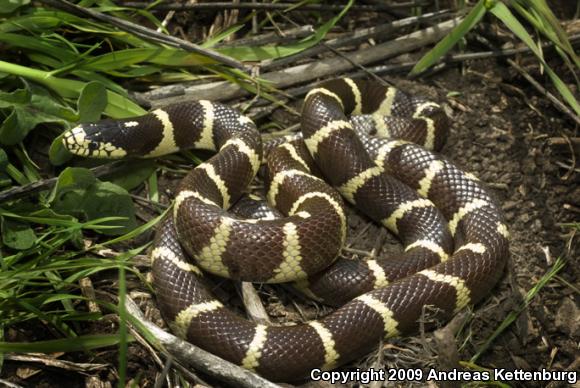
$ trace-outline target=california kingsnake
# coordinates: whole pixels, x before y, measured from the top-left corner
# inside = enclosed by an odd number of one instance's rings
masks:
[[[306,376],[312,368],[332,369],[370,351],[382,339],[413,330],[426,304],[435,306],[443,318],[482,298],[499,279],[508,254],[508,231],[493,200],[474,176],[467,174],[442,157],[410,141],[438,150],[443,144],[448,120],[439,105],[369,82],[341,79],[325,83],[308,94],[303,107],[302,134],[305,140],[285,143],[268,152],[269,198],[285,216],[280,219],[243,220],[224,211],[238,199],[259,169],[263,147],[257,130],[250,120],[222,104],[201,101],[171,106],[134,119],[80,125],[64,135],[64,145],[75,154],[100,157],[146,156],[152,157],[189,147],[218,151],[215,156],[193,169],[180,185],[171,217],[167,217],[158,231],[152,254],[154,282],[158,301],[164,317],[174,331],[204,349],[276,381],[298,380]],[[305,291],[332,304],[348,303],[319,320],[293,326],[269,326],[253,323],[229,311],[213,294],[200,269],[188,261],[184,249],[209,272],[238,279],[274,282],[296,280]],[[337,258],[348,229],[341,199],[323,180],[309,173],[318,171],[351,203],[401,237],[406,249],[399,259],[359,262]],[[358,136],[346,114],[368,114],[365,124],[357,126]],[[330,264],[328,272],[319,271]],[[399,138],[390,141],[382,136]]]

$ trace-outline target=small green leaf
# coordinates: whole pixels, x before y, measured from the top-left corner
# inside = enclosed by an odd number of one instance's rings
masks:
[[[95,183],[97,179],[91,171],[83,168],[66,168],[59,176],[56,187],[56,191],[64,191],[71,188],[84,188],[89,186]]]
[[[156,164],[154,160],[148,159],[137,160],[127,161],[127,164],[123,168],[109,176],[107,180],[127,190],[132,190],[138,186],[148,178],[156,170]]]
[[[64,134],[62,133],[53,140],[49,149],[49,160],[53,165],[58,166],[64,164],[70,160],[74,155],[67,150],[64,146],[62,141]]]
[[[66,98],[78,98],[85,84],[84,82],[71,79],[54,77],[51,73],[34,68],[27,67],[16,64],[3,61],[0,60],[0,71],[31,80],[43,85],[52,90],[60,96]],[[104,113],[113,118],[119,118],[134,117],[147,112],[128,98],[111,90],[107,90],[108,102],[107,107]],[[76,121],[76,114],[75,119],[67,121]]]
[[[494,7],[496,3],[496,0],[484,0],[484,5],[487,10],[488,10]]]
[[[446,97],[454,97],[462,95],[462,93],[458,91],[451,91],[446,94]]]
[[[86,84],[82,90],[78,102],[78,107],[79,121],[83,123],[99,121],[101,114],[105,109],[108,103],[107,94],[104,85],[99,82],[94,81]]]
[[[10,93],[0,93],[0,109],[4,109],[8,115],[0,127],[0,143],[8,145],[13,145],[22,141],[31,130],[35,128],[38,124],[49,123],[59,123],[65,126],[68,121],[75,121],[77,116],[71,109],[61,104],[43,88],[35,85],[27,85],[28,89],[20,89]]]
[[[458,41],[466,35],[481,19],[485,15],[486,11],[484,0],[480,0],[460,23],[457,27],[456,27],[432,49],[423,56],[411,70],[410,74],[418,74],[434,64],[452,49]]]
[[[110,217],[116,218],[100,223],[100,228],[96,228],[101,234],[116,235],[127,233],[137,226],[132,199],[126,190],[119,186],[110,182],[103,182],[98,180],[91,171],[83,168],[67,168],[60,174],[52,199],[52,209],[58,213],[71,215],[79,219],[90,221]]]
[[[2,228],[2,240],[5,245],[13,249],[20,250],[25,250],[31,248],[34,244],[37,238],[34,232],[28,223],[20,222],[3,217],[0,220]]]

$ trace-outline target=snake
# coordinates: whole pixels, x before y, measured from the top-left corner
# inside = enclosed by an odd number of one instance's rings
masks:
[[[500,279],[509,254],[509,232],[497,203],[479,180],[439,154],[449,130],[449,120],[440,104],[373,81],[342,78],[323,82],[307,94],[302,107],[300,135],[264,144],[253,121],[227,105],[205,100],[190,101],[154,110],[140,117],[81,124],[63,134],[63,145],[75,155],[101,158],[156,157],[189,148],[211,150],[216,154],[190,171],[178,186],[171,213],[160,223],[151,252],[153,283],[161,314],[175,334],[212,353],[274,381],[296,381],[306,378],[313,369],[331,370],[371,352],[382,340],[415,331],[428,305],[440,320],[448,319],[464,307],[481,301]],[[318,320],[283,326],[256,323],[232,311],[212,293],[213,283],[204,272],[241,281],[268,283],[291,282],[305,294],[337,308]],[[345,201],[399,237],[405,250],[387,259],[352,260],[340,257],[349,229]],[[249,217],[228,211],[243,195],[263,164],[266,170],[267,199],[279,213]]]

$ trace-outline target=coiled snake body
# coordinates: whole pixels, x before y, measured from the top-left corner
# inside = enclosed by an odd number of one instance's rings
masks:
[[[260,167],[263,151],[259,133],[250,120],[222,104],[201,101],[168,107],[137,118],[80,125],[64,135],[64,145],[74,153],[85,156],[108,157],[140,156],[153,157],[185,148],[199,148],[217,151],[215,156],[193,169],[180,184],[171,216],[166,218],[158,231],[152,252],[154,284],[162,313],[174,332],[208,351],[280,382],[306,377],[312,368],[331,369],[371,351],[379,340],[414,330],[426,304],[435,306],[442,317],[447,317],[470,303],[478,302],[500,278],[508,253],[508,232],[496,205],[477,179],[426,148],[439,149],[445,140],[448,119],[438,105],[374,83],[345,79],[330,81],[311,91],[305,99],[302,117],[302,140],[292,140],[268,150],[269,200],[284,216],[274,219],[243,219],[226,211],[238,200]],[[244,281],[275,282],[294,281],[305,293],[340,307],[322,319],[292,326],[268,326],[251,322],[228,310],[213,294],[197,264],[212,273]],[[399,236],[406,249],[401,255],[385,260],[354,261],[337,258],[348,231],[343,202],[337,191],[349,202]],[[367,114],[356,127],[345,117],[349,114]],[[195,257],[197,266],[188,262],[187,256]]]

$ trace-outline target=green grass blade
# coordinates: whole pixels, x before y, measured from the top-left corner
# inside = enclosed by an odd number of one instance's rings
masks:
[[[127,288],[125,274],[125,267],[121,264],[119,267],[119,287],[118,292],[119,334],[120,339],[119,348],[119,366],[118,368],[119,378],[118,387],[123,388],[126,382],[127,360],[128,331],[127,326],[127,312],[125,306]]]
[[[217,34],[207,39],[199,46],[205,48],[211,48],[228,37],[244,27],[244,24],[236,24]]]
[[[31,352],[46,353],[84,351],[117,345],[120,341],[120,335],[88,335],[71,338],[32,342],[0,342],[0,352],[27,353]],[[130,336],[128,336],[128,341],[135,340]]]
[[[313,35],[302,40],[295,44],[287,45],[275,45],[256,47],[242,46],[217,48],[216,51],[242,61],[259,61],[269,59],[275,59],[296,54],[319,43],[326,35],[346,13],[355,1],[350,0],[341,11],[340,13],[318,28]]]
[[[459,361],[459,364],[464,368],[481,372],[488,372],[492,377],[490,381],[486,381],[485,383],[481,382],[481,387],[487,386],[491,387],[508,388],[512,387],[508,384],[504,383],[500,381],[493,380],[493,369],[485,368],[478,365],[474,363],[463,361]]]
[[[123,50],[119,50],[99,56],[91,58],[79,65],[78,69],[107,72],[106,71],[118,70],[126,67],[145,62],[174,67],[185,67],[209,65],[218,63],[216,61],[198,54],[170,48],[156,47],[152,48],[135,48]]]
[[[574,62],[580,68],[580,60],[578,56],[571,45],[567,35],[560,23],[549,7],[545,0],[528,0],[527,2],[536,12],[542,19],[544,25],[550,27],[543,30],[539,30],[543,33],[551,40],[559,46]],[[555,35],[554,39],[550,38]]]
[[[424,55],[411,70],[410,74],[418,74],[437,62],[439,60],[451,50],[455,45],[461,39],[479,22],[486,13],[486,9],[484,5],[484,0],[480,0],[463,20],[444,38],[436,44],[436,46]]]
[[[94,246],[94,248],[99,249],[103,248],[105,246],[134,238],[135,237],[155,226],[172,208],[170,207],[157,217],[123,235]]]
[[[512,311],[508,315],[496,329],[493,333],[479,349],[474,356],[470,359],[470,363],[475,363],[479,358],[502,332],[513,323],[529,304],[540,290],[566,265],[566,261],[559,257],[551,268],[539,280],[527,293],[522,304],[518,307],[516,311]]]
[[[39,39],[39,37],[28,36],[19,34],[9,33],[0,33],[0,41],[5,43],[10,46],[43,53],[60,61],[75,61],[76,54],[68,50],[61,45],[53,44],[47,39]]]
[[[2,72],[23,77],[41,84],[51,89],[64,98],[78,98],[86,83],[79,81],[54,77],[47,72],[3,61],[0,61],[0,72]],[[114,92],[107,90],[108,105],[104,113],[113,118],[124,118],[137,116],[146,113],[144,109],[127,98]]]
[[[541,51],[526,30],[510,11],[505,4],[498,2],[490,10],[491,13],[499,19],[521,40],[527,45],[538,58],[546,70],[546,72],[551,79],[559,93],[573,110],[580,116],[580,106],[572,93],[566,85],[549,66],[544,59]]]

